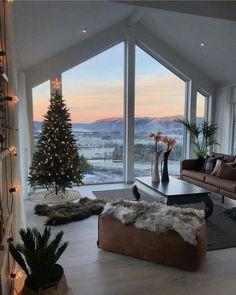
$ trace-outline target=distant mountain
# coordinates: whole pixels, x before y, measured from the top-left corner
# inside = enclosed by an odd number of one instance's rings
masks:
[[[155,131],[159,130],[163,133],[167,134],[181,134],[183,126],[174,121],[178,118],[182,118],[184,116],[176,115],[177,116],[161,117],[141,117],[135,118],[135,132],[138,133],[157,132]],[[117,117],[112,118],[108,118],[97,120],[93,122],[89,123],[73,123],[72,125],[74,130],[81,131],[81,132],[85,131],[98,132],[123,132],[123,118]],[[41,130],[42,122],[34,121],[34,130]],[[201,118],[198,118],[197,122],[200,122]]]

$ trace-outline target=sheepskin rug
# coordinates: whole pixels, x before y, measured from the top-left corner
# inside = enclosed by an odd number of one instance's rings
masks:
[[[34,213],[38,215],[44,216],[48,216],[48,219],[45,224],[48,225],[58,225],[65,224],[70,222],[82,220],[91,216],[92,215],[97,215],[101,213],[107,201],[99,199],[90,199],[86,197],[79,199],[77,203],[69,202],[65,203],[51,206],[45,205],[36,205],[34,209]]]
[[[185,241],[191,244],[195,245],[197,244],[196,237],[196,233],[200,226],[201,227],[204,221],[205,213],[203,210],[198,210],[190,208],[183,208],[171,206],[164,205],[160,203],[147,203],[143,201],[139,202],[131,201],[120,200],[116,201],[107,203],[102,213],[103,214],[109,214],[120,221],[125,224],[133,224],[138,228],[154,232],[160,233],[164,233],[170,230],[176,231]]]

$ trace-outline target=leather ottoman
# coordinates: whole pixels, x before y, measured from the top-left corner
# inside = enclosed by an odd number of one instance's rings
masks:
[[[203,261],[207,247],[207,242],[205,224],[204,222],[197,232],[196,236],[197,244],[196,246],[184,241],[182,237],[177,233],[173,231],[169,231],[165,233],[158,233],[136,228],[133,224],[125,225],[118,220],[107,214],[108,215],[100,215],[98,223],[98,247],[104,250],[123,254],[129,256],[138,258],[171,266],[193,271],[197,270]]]

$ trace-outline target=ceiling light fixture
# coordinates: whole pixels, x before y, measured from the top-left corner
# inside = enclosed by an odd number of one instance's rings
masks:
[[[205,46],[205,43],[202,43],[200,44],[202,48],[203,47]]]
[[[83,28],[80,30],[80,33],[85,34],[87,33],[87,29]]]

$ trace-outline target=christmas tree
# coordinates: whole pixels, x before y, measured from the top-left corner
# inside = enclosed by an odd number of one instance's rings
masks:
[[[58,193],[65,193],[66,188],[70,187],[74,184],[78,185],[82,184],[83,172],[83,166],[76,146],[76,142],[72,131],[72,127],[69,113],[65,103],[59,91],[60,87],[60,83],[56,78],[53,82],[54,90],[51,95],[49,107],[42,125],[42,130],[36,147],[36,151],[33,156],[32,164],[29,175],[29,182],[31,186],[38,185],[42,186],[48,189],[53,188],[57,196]]]

